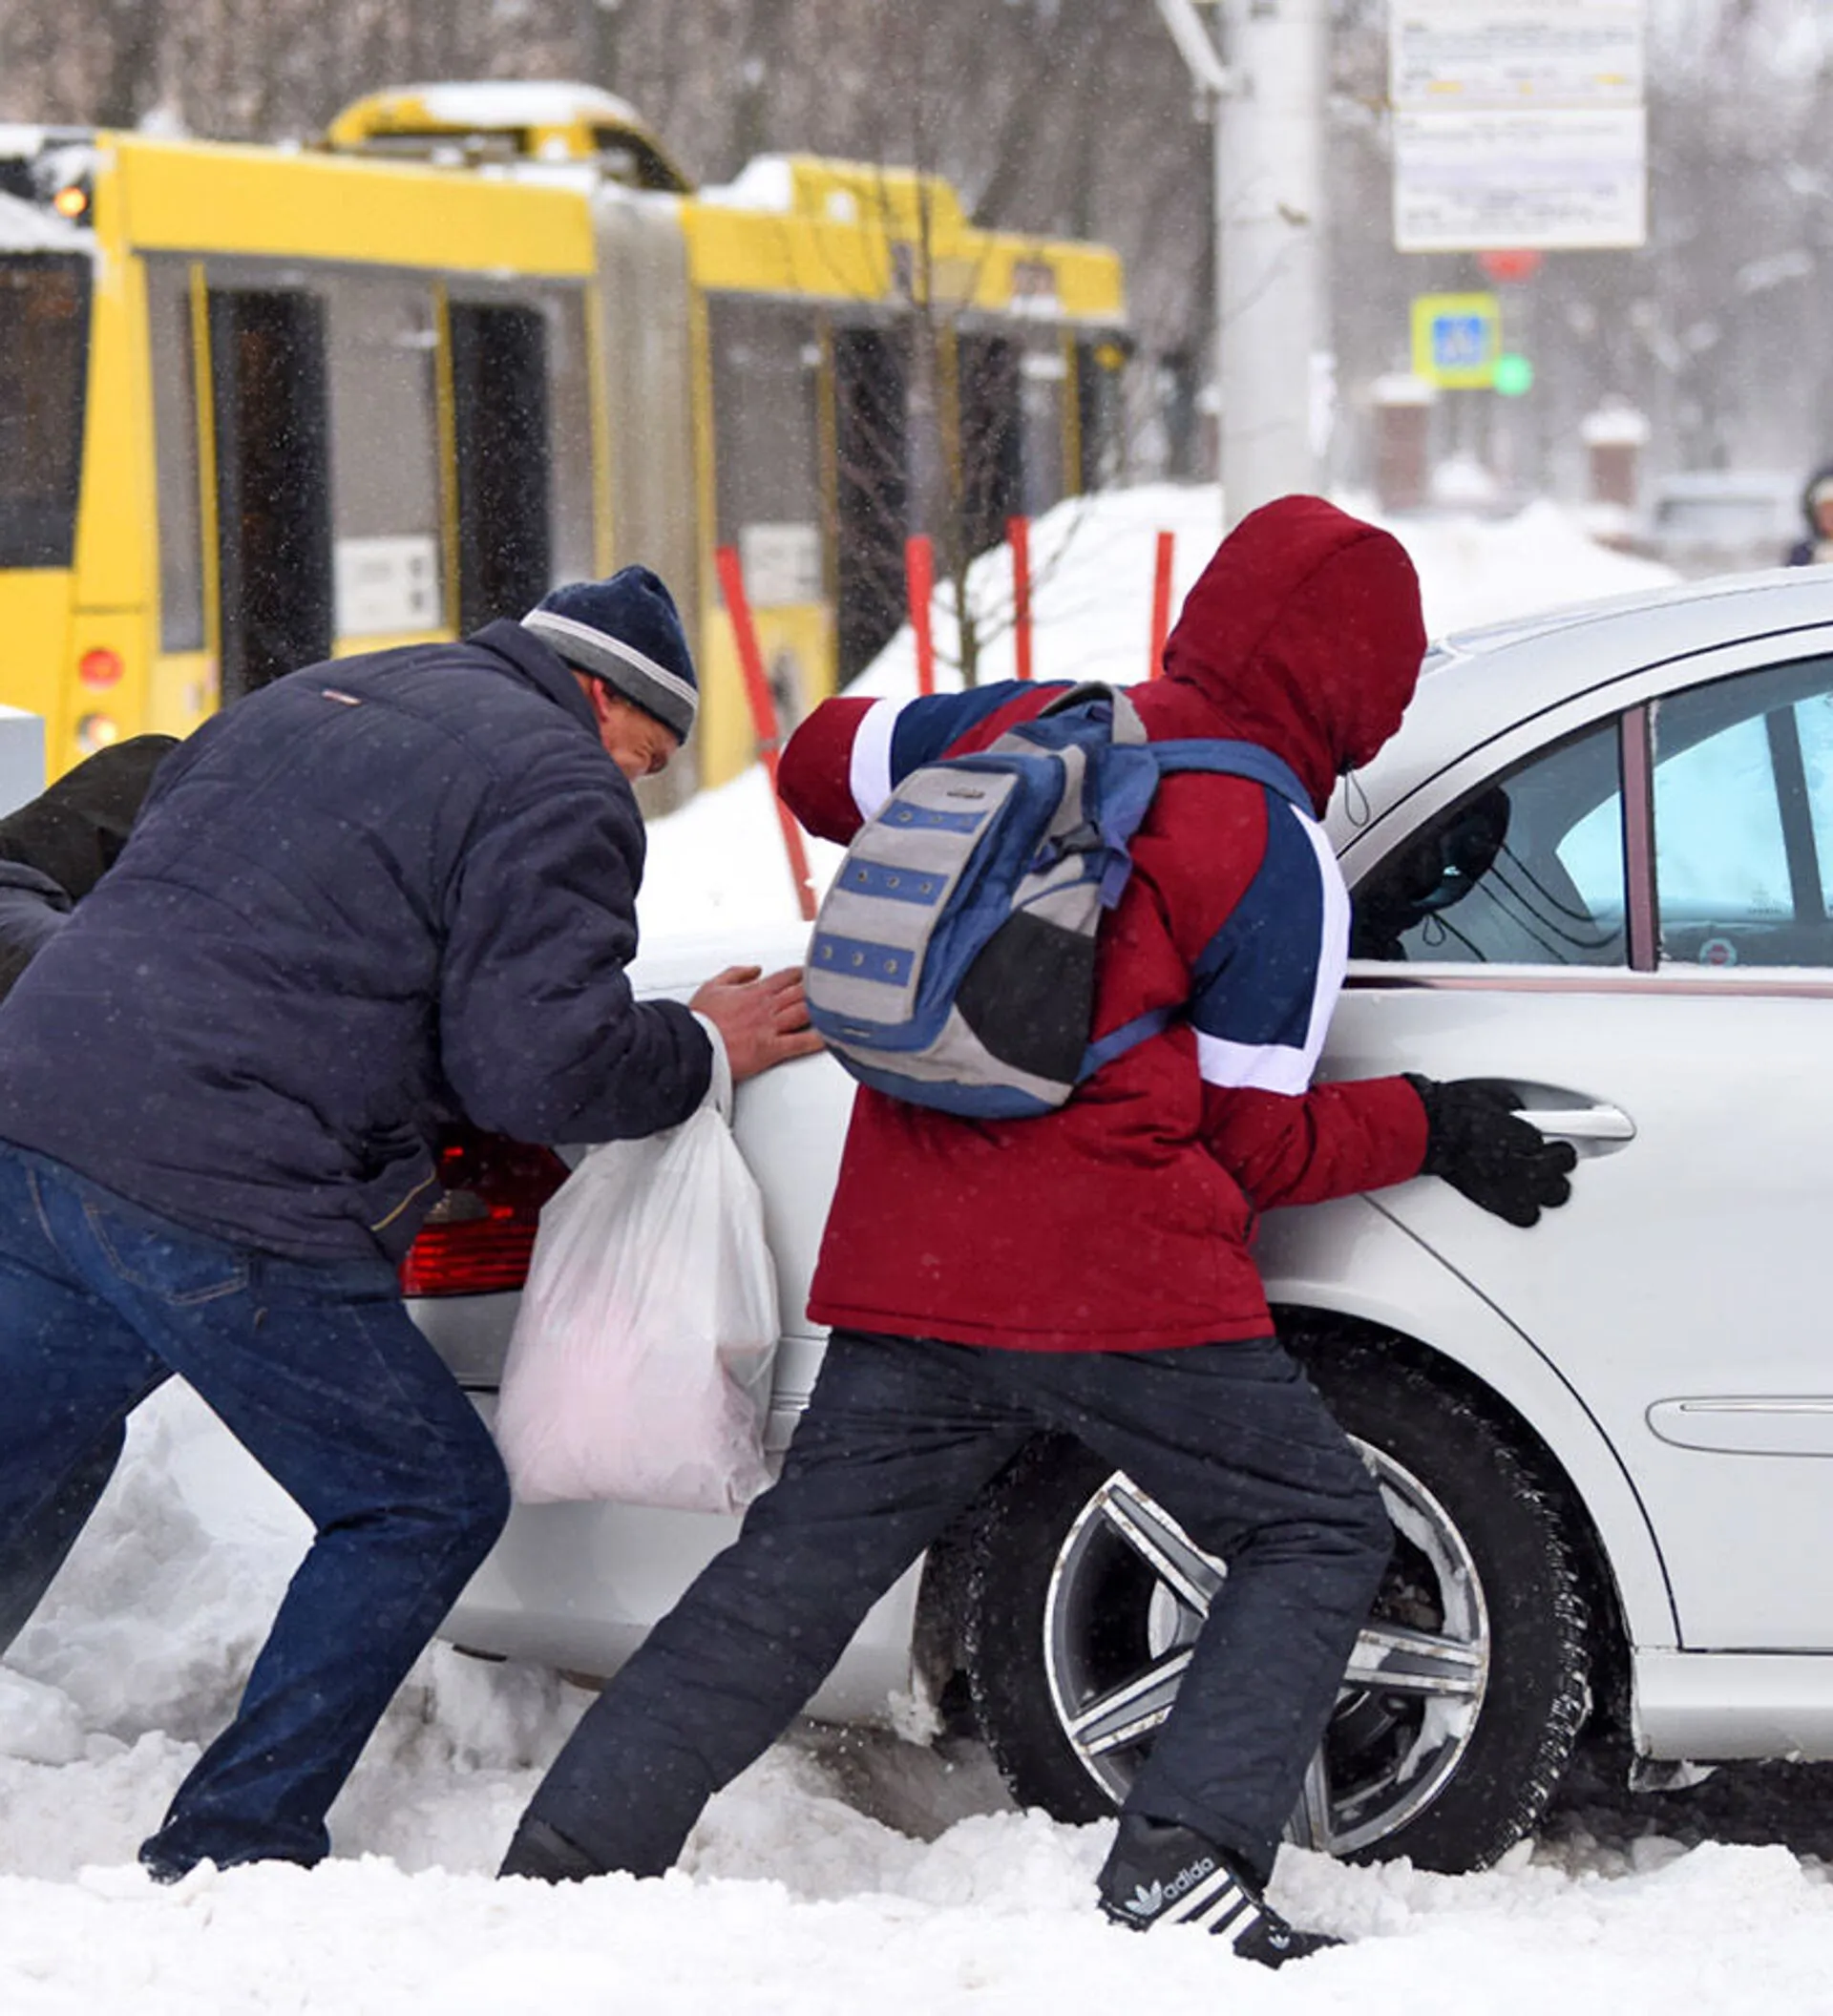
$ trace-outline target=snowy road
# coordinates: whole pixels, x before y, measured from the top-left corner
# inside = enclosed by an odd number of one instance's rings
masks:
[[[1833,1767],[1729,1772],[1682,1796],[1563,1801],[1542,1843],[1519,1847],[1501,1869],[1462,1880],[1286,1855],[1275,1895],[1289,1912],[1358,1942],[1276,1976],[1223,1957],[1197,1932],[1141,1938],[1101,1923],[1090,1900],[1106,1834],[1011,1811],[983,1757],[940,1757],[885,1738],[800,1732],[709,1808],[683,1870],[657,1883],[615,1878],[565,1890],[490,1878],[523,1799],[587,1698],[545,1672],[482,1664],[440,1648],[422,1662],[333,1815],[337,1857],[312,1874],[278,1867],[198,1873],[171,1891],[153,1887],[132,1859],[206,1731],[229,1712],[239,1672],[303,1544],[303,1527],[189,1396],[174,1392],[141,1413],[124,1467],[59,1587],[0,1682],[0,2009],[24,2016],[292,2011],[358,2016],[795,2011],[795,2016],[915,2016],[947,2010],[1107,2016],[1116,2008],[1339,2010],[1587,2016],[1833,2009],[1833,1886],[1810,1849],[1833,1850]],[[1686,1845],[1700,1826],[1765,1845]]]

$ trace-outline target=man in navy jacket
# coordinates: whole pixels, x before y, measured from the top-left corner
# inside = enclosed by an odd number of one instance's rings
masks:
[[[693,725],[696,676],[673,601],[656,576],[629,567],[608,580],[556,590],[522,622],[495,621],[472,638],[305,667],[215,717],[165,760],[128,845],[105,880],[36,957],[0,1011],[0,1537],[32,1515],[84,1453],[169,1376],[182,1376],[310,1517],[316,1535],[253,1669],[236,1718],[187,1776],[141,1859],[161,1880],[203,1861],[317,1860],[328,1850],[325,1815],[400,1680],[500,1531],[508,1507],[502,1464],[474,1408],[404,1311],[395,1268],[437,1196],[433,1132],[451,1117],[526,1141],[639,1137],[682,1122],[703,1101],[719,1041],[737,1080],[812,1047],[796,976],[731,970],[685,1004],[637,1001],[627,981],[645,839],[631,782],[662,768]]]

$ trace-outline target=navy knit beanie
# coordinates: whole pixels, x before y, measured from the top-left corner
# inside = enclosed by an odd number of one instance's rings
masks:
[[[568,584],[553,591],[521,621],[575,668],[596,678],[669,727],[685,742],[693,727],[698,704],[697,676],[677,607],[665,584],[650,569],[629,565],[602,581]]]

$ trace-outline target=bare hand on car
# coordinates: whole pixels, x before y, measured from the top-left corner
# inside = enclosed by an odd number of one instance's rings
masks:
[[[713,1022],[723,1038],[734,1083],[742,1082],[780,1062],[812,1054],[822,1047],[821,1039],[809,1025],[800,968],[786,968],[765,976],[757,965],[728,967],[700,987],[687,1005]]]

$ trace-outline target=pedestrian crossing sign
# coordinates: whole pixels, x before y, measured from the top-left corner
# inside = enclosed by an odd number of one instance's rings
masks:
[[[1491,386],[1501,347],[1500,304],[1494,293],[1427,294],[1413,299],[1411,313],[1413,374],[1440,388],[1485,388]]]

